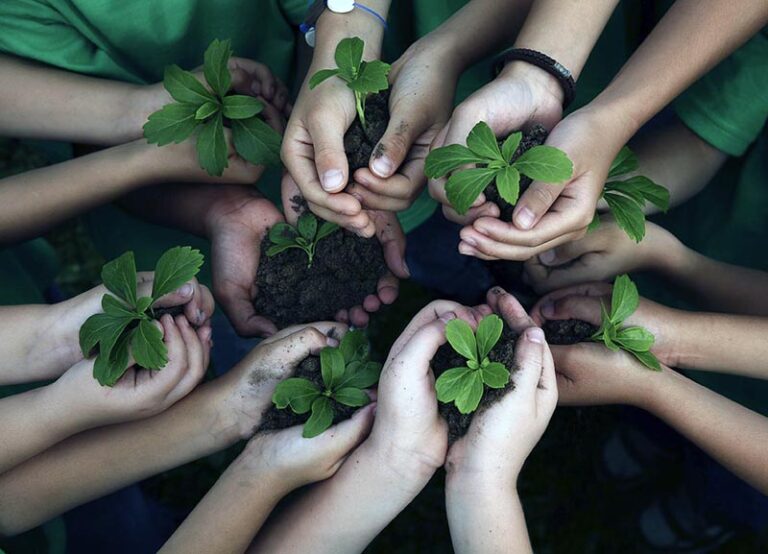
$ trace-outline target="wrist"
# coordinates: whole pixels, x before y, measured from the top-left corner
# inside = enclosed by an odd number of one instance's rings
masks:
[[[564,96],[564,91],[560,82],[553,75],[541,68],[522,60],[513,60],[506,64],[497,78],[503,81],[508,80],[512,82],[523,82],[527,83],[533,93],[535,98],[540,102],[556,106],[558,110],[562,111]]]
[[[370,436],[358,449],[362,458],[366,459],[367,467],[376,468],[379,476],[383,482],[393,485],[406,495],[416,495],[427,483],[441,464],[436,461],[437,457],[432,457],[402,449],[396,444],[390,441],[380,441],[374,436]]]
[[[150,115],[167,104],[174,101],[163,87],[162,82],[152,85],[133,85],[127,91],[123,105],[122,117],[117,122],[119,134],[124,139],[119,142],[129,142],[143,137],[143,127]]]
[[[316,45],[314,49],[312,66],[318,63],[325,64],[317,68],[335,67],[334,54],[339,41],[345,38],[358,37],[364,41],[363,60],[380,59],[382,42],[385,30],[381,22],[373,16],[360,9],[355,9],[350,12],[339,14],[326,9],[316,21]],[[365,4],[386,19],[388,10],[389,2],[369,1]]]
[[[506,494],[511,493],[516,493],[519,470],[502,470],[496,469],[492,471],[469,471],[449,465],[446,472],[445,490],[447,498],[460,498],[491,499],[496,497],[500,493]]]

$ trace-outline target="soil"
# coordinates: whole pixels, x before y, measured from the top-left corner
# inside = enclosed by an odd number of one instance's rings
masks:
[[[385,132],[390,118],[388,107],[389,95],[389,89],[369,96],[366,100],[365,111],[367,129],[365,130],[357,117],[344,136],[345,151],[347,155],[349,164],[349,174],[352,175],[357,169],[368,167],[370,159],[374,149]],[[384,154],[383,149],[376,152],[377,158]]]
[[[542,327],[549,344],[558,345],[570,345],[587,341],[592,335],[598,331],[598,327],[590,323],[580,320],[570,319],[568,320],[558,320],[546,321]]]
[[[302,414],[295,414],[290,408],[279,409],[272,405],[263,415],[261,424],[257,431],[279,430],[298,425],[304,424],[310,418],[310,413]],[[294,377],[306,378],[320,387],[324,387],[320,369],[320,358],[316,356],[310,356],[301,362],[296,371]],[[357,408],[344,405],[331,399],[334,413],[333,424],[350,418]]]

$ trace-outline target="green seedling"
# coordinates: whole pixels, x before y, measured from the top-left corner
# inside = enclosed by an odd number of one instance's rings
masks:
[[[476,410],[482,398],[485,386],[498,389],[506,386],[510,378],[510,372],[502,363],[489,361],[488,355],[499,340],[503,329],[503,321],[496,315],[488,315],[480,323],[475,334],[467,323],[459,319],[452,320],[446,326],[446,338],[453,349],[467,360],[466,366],[448,369],[439,376],[435,384],[438,400],[445,403],[453,402],[461,414],[468,414]]]
[[[319,241],[331,234],[340,227],[336,224],[325,221],[318,225],[318,220],[312,213],[306,212],[299,217],[296,227],[284,222],[277,223],[270,229],[269,238],[272,244],[267,251],[267,256],[271,257],[290,248],[297,248],[302,250],[306,253],[308,260],[308,269],[312,266],[317,245]]]
[[[628,147],[624,146],[611,165],[608,178],[601,195],[606,202],[618,226],[633,240],[638,243],[644,238],[646,230],[644,210],[646,203],[650,202],[663,212],[667,211],[669,207],[670,195],[668,190],[664,187],[655,183],[647,177],[638,175],[621,180],[615,179],[637,170],[639,164],[636,156]],[[588,230],[596,229],[601,222],[596,212],[592,222],[589,226]]]
[[[369,349],[367,339],[361,331],[350,331],[343,338],[338,347],[326,347],[320,353],[320,361],[323,386],[319,386],[305,378],[290,378],[278,384],[272,398],[273,402],[278,409],[290,409],[297,414],[311,413],[304,426],[302,436],[307,439],[318,436],[331,426],[335,415],[333,401],[351,407],[361,407],[367,405],[370,400],[365,390],[378,382],[382,364],[369,361]]]
[[[653,370],[661,371],[659,360],[649,351],[655,342],[655,336],[645,328],[637,326],[623,327],[623,322],[633,314],[639,306],[639,294],[636,286],[627,275],[622,275],[615,278],[612,293],[610,314],[604,305],[601,305],[601,325],[598,331],[590,338],[595,341],[601,342],[608,348],[613,351],[625,350],[634,356],[647,367]]]
[[[494,133],[486,123],[481,121],[470,132],[466,141],[467,146],[453,144],[433,150],[427,157],[425,163],[425,175],[433,180],[451,173],[445,187],[449,202],[459,214],[465,214],[485,188],[495,182],[500,196],[511,205],[516,204],[520,190],[520,174],[525,175],[529,178],[547,183],[560,183],[569,179],[573,172],[573,163],[563,151],[547,145],[534,146],[512,161],[522,139],[522,132],[511,133],[500,147]],[[461,168],[472,164],[473,168]]]
[[[199,251],[188,247],[173,247],[162,255],[156,264],[151,297],[137,297],[137,277],[135,261],[133,252],[128,252],[103,266],[101,274],[103,283],[110,293],[104,295],[102,299],[103,312],[90,316],[82,326],[79,333],[80,346],[84,356],[89,358],[95,349],[97,353],[94,365],[93,374],[100,384],[111,387],[120,379],[127,369],[130,352],[138,367],[157,371],[168,363],[167,351],[161,330],[153,323],[154,317],[152,306],[159,298],[175,290],[195,276],[203,263],[203,256]]]
[[[364,41],[357,37],[341,39],[335,51],[335,59],[337,68],[320,70],[313,74],[309,82],[309,88],[313,89],[324,81],[332,77],[340,77],[354,93],[358,117],[364,129],[366,128],[365,109],[366,98],[370,95],[385,90],[389,87],[387,76],[392,66],[379,60],[363,61]]]
[[[262,102],[250,96],[228,93],[231,86],[231,75],[228,68],[228,61],[232,55],[230,41],[213,40],[205,53],[203,72],[207,87],[192,74],[176,65],[168,66],[165,70],[163,85],[176,102],[168,104],[150,116],[144,127],[144,135],[148,142],[162,146],[172,143],[180,143],[196,133],[196,147],[200,166],[213,176],[221,176],[228,165],[228,148],[224,129],[227,122],[230,127],[235,150],[240,157],[256,165],[279,165],[281,136],[258,116],[265,106]]]

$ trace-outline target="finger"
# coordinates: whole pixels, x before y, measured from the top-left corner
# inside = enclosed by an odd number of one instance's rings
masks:
[[[364,328],[368,325],[370,318],[367,312],[363,308],[362,306],[355,306],[349,310],[349,319],[351,324],[355,327],[360,328]]]
[[[207,368],[207,360],[210,347],[208,341],[202,342],[200,337],[196,331],[191,327],[184,317],[177,317],[177,324],[185,344],[188,362],[179,379],[174,379],[173,386],[166,397],[170,402],[174,403],[185,396],[192,391],[202,378]]]
[[[496,218],[500,217],[500,211],[497,205],[491,202],[485,202],[477,207],[472,207],[463,215],[459,214],[449,205],[443,205],[442,209],[445,217],[450,221],[463,225],[470,225],[479,218]]]
[[[400,278],[405,279],[410,277],[410,272],[405,260],[406,240],[405,234],[399,222],[395,213],[389,212],[372,212],[373,221],[376,227],[376,235],[383,248],[385,260],[389,268],[395,276]]]
[[[261,366],[269,368],[278,376],[283,376],[292,371],[300,363],[311,354],[318,354],[321,349],[327,346],[327,336],[314,327],[307,327],[295,332],[282,339],[269,343],[260,350],[261,360]]]
[[[536,391],[537,401],[537,411],[541,414],[550,417],[556,407],[559,393],[557,383],[557,379],[553,357],[548,344],[544,343],[543,348],[542,371],[541,377]]]
[[[386,273],[377,283],[377,294],[382,304],[388,305],[393,303],[397,298],[399,291],[399,279],[390,273]]]
[[[168,361],[162,372],[163,374],[161,378],[168,383],[168,390],[173,386],[187,368],[188,360],[186,346],[180,330],[178,321],[186,321],[183,316],[179,316],[177,321],[166,313],[160,320],[163,329],[164,337],[164,342],[167,348],[167,357]]]
[[[375,228],[372,222],[368,211],[362,211],[353,216],[342,215],[337,212],[310,201],[307,205],[313,213],[320,218],[332,222],[357,234],[366,238],[369,238],[375,234]]]
[[[334,460],[332,467],[334,473],[345,457],[360,444],[369,434],[374,421],[374,414],[376,407],[376,402],[372,402],[354,413],[352,417],[333,426],[317,437],[309,440],[318,442],[322,441],[329,450],[325,453],[328,459]]]
[[[547,250],[538,255],[539,261],[544,265],[550,267],[562,265],[570,262],[590,252],[600,252],[604,250],[605,246],[602,239],[599,234],[593,232],[587,234],[581,239],[569,242],[552,249]]]
[[[491,309],[502,317],[509,327],[517,333],[521,333],[526,329],[535,325],[532,319],[525,310],[516,298],[500,287],[496,286],[489,290],[487,294],[487,300]]]
[[[266,345],[280,340],[308,327],[314,328],[327,337],[326,346],[337,346],[339,341],[348,331],[348,325],[334,321],[325,321],[323,322],[315,322],[308,324],[300,324],[287,327],[279,331],[270,337],[261,341],[260,345]]]
[[[538,223],[534,229],[528,230],[521,230],[512,224],[491,218],[480,218],[472,225],[477,232],[491,239],[508,244],[524,247],[539,248],[539,251],[545,251],[548,247],[540,248],[548,243],[553,243],[549,248],[555,247],[567,241],[562,240],[554,241],[565,235],[573,236],[573,234],[579,232],[579,238],[584,235],[591,219],[583,213],[583,207],[565,203],[565,208],[561,211],[553,211],[548,213]]]
[[[431,302],[417,313],[411,320],[394,343],[390,351],[390,358],[399,354],[403,347],[420,328],[438,319],[445,314],[452,313],[456,316],[469,322],[475,320],[474,316],[462,311],[468,309],[456,302],[445,300],[437,300]]]
[[[208,321],[206,324],[196,330],[199,338],[204,347],[204,353],[203,366],[204,368],[203,375],[210,365],[210,354],[213,346],[212,333],[212,329]]]
[[[379,310],[381,306],[381,302],[378,296],[374,295],[369,295],[364,298],[362,306],[365,311],[371,313]]]
[[[601,304],[606,304],[606,309],[610,309],[610,301],[608,296],[599,298],[582,296],[568,296],[555,300],[549,299],[543,302],[538,305],[538,313],[546,320],[554,320],[577,319],[589,322],[595,325],[600,325],[601,321]]]
[[[605,280],[615,277],[615,272],[604,264],[604,254],[594,253],[587,253],[563,269],[553,268],[548,271],[543,269],[544,275],[539,277],[535,285],[537,291],[546,292],[571,286],[575,284]]]
[[[340,117],[327,117],[321,113],[312,113],[309,118],[307,127],[313,143],[315,164],[322,189],[329,193],[336,193],[342,191],[348,182],[348,163],[344,147],[343,138],[346,131],[346,122]]]
[[[529,327],[519,336],[515,345],[515,363],[518,368],[514,375],[514,381],[515,387],[512,394],[533,400],[543,372],[544,352],[546,345],[543,331],[537,327]]]
[[[256,293],[232,283],[221,283],[214,278],[214,289],[224,311],[238,335],[245,337],[262,336],[269,336],[278,331],[277,326],[267,318],[256,314],[252,299]]]
[[[192,301],[195,295],[196,290],[199,285],[197,279],[195,277],[181,286],[176,290],[161,297],[153,303],[153,306],[159,308],[169,308],[178,306],[182,306]],[[137,286],[137,293],[139,297],[151,296],[152,292],[152,281],[144,281]]]
[[[404,343],[396,356],[391,352],[384,371],[395,371],[403,374],[401,378],[420,376],[425,377],[430,373],[430,362],[439,348],[446,342],[445,333],[445,327],[448,322],[456,318],[456,314],[452,311],[443,314],[437,319],[423,326],[414,332],[408,341]]]
[[[259,115],[264,119],[267,124],[281,135],[284,133],[286,123],[282,112],[270,102],[264,101],[263,104],[263,110]]]
[[[518,229],[529,230],[535,226],[554,203],[564,188],[564,184],[559,184],[543,183],[539,181],[534,181],[523,194],[515,207],[513,214],[513,222]]]
[[[369,163],[369,168],[374,175],[386,179],[392,176],[403,163],[416,139],[422,135],[429,125],[426,119],[426,113],[422,111],[418,113],[409,113],[411,110],[399,110],[395,109],[392,114],[384,134],[377,144],[372,153]]]
[[[548,242],[531,246],[522,246],[502,240],[493,239],[477,231],[475,225],[463,228],[461,234],[462,241],[475,251],[492,259],[502,259],[520,261],[524,261],[546,250],[553,248],[559,244],[581,238],[586,231],[582,229],[559,236]]]
[[[237,93],[255,95],[264,97],[267,101],[272,101],[276,91],[278,82],[268,67],[261,63],[245,58],[233,57],[228,61],[228,66],[232,75],[232,87]]]
[[[374,191],[357,181],[357,175],[364,171],[370,174],[366,167],[357,171],[354,175],[354,181],[350,182],[346,190],[350,194],[358,200],[365,209],[396,212],[406,210],[411,204],[410,199],[406,199],[400,198]],[[389,179],[392,182],[407,181],[398,174]]]

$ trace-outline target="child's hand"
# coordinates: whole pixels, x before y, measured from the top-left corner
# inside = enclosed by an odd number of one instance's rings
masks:
[[[133,360],[129,362],[129,369],[113,387],[101,386],[93,376],[94,360],[85,360],[75,365],[52,385],[68,399],[73,411],[80,411],[86,428],[148,417],[163,411],[188,394],[199,382],[207,369],[211,345],[211,328],[207,324],[195,330],[182,314],[174,319],[166,313],[158,325],[163,331],[163,340],[168,350],[168,362],[162,370],[154,371],[133,367]]]
[[[553,359],[541,329],[537,328],[514,297],[497,287],[489,291],[488,300],[492,308],[503,317],[507,325],[520,334],[515,347],[515,362],[518,370],[513,373],[514,388],[492,406],[475,414],[467,435],[457,441],[449,450],[446,463],[448,475],[447,486],[463,489],[488,487],[489,491],[505,491],[514,489],[520,469],[533,448],[545,431],[557,403],[558,393]]]
[[[646,236],[640,243],[636,243],[621,230],[610,215],[603,215],[599,228],[588,233],[582,238],[543,252],[525,263],[525,278],[539,294],[581,283],[611,279],[617,275],[642,270],[662,269],[672,264],[681,254],[683,246],[673,235],[663,228],[650,222],[646,222]]]
[[[541,298],[531,310],[531,315],[537,325],[541,325],[547,320],[579,319],[599,326],[601,322],[601,304],[610,309],[612,286],[605,283],[588,283],[555,291]],[[678,365],[681,336],[685,331],[684,312],[672,309],[640,297],[640,302],[636,311],[625,321],[624,326],[641,326],[651,332],[656,339],[650,351],[664,364],[674,367]]]

